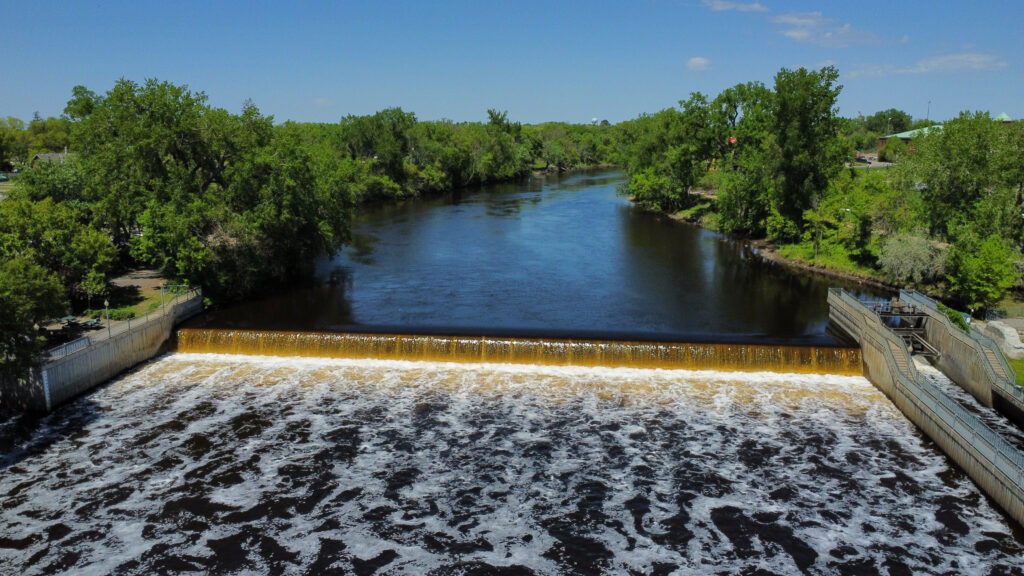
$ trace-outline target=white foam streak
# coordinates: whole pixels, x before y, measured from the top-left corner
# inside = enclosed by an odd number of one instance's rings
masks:
[[[75,572],[108,574],[136,562],[138,570],[161,572],[160,558],[194,558],[198,569],[242,573],[302,573],[317,560],[346,570],[384,554],[388,571],[420,574],[464,562],[524,567],[538,574],[560,574],[579,562],[605,572],[650,572],[655,563],[669,563],[684,573],[758,568],[778,573],[834,571],[833,563],[861,561],[881,572],[892,556],[916,571],[969,573],[1014,561],[1024,550],[1001,514],[863,378],[596,368],[488,365],[179,354],[160,359],[94,393],[44,422],[33,441],[42,447],[8,467],[0,481],[0,538],[21,541],[65,524],[71,532],[48,543],[47,537],[10,548],[18,572],[43,573],[71,549],[81,551]],[[218,566],[217,546],[237,546],[245,560],[234,566]]]

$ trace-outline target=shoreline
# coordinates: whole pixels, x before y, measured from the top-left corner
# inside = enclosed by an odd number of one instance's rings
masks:
[[[703,225],[700,219],[684,216],[677,214],[666,214],[670,219],[680,224],[695,226],[718,233],[731,240],[745,243],[751,247],[756,255],[763,260],[793,269],[847,281],[887,291],[898,292],[901,288],[896,285],[874,277],[854,272],[843,270],[839,270],[822,265],[786,258],[780,254],[774,242],[769,239],[754,239],[741,237],[725,233]],[[639,207],[631,196],[630,200],[634,205]],[[701,194],[706,197],[711,198],[712,194]],[[935,296],[931,293],[927,293],[931,297]]]
[[[787,258],[780,254],[772,241],[764,239],[746,241],[762,259],[795,269],[865,285],[889,291],[898,292],[900,287],[891,283],[872,277],[854,272],[834,269],[824,266]]]

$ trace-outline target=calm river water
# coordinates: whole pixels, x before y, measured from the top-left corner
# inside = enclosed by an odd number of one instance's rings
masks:
[[[1021,574],[1024,533],[863,377],[243,356],[176,353],[159,358],[43,417],[0,416],[0,574],[407,574],[452,575],[669,574]],[[205,323],[263,328],[337,329],[358,326],[586,333],[637,333],[657,338],[682,337],[824,340],[824,283],[761,264],[738,244],[634,210],[614,194],[616,175],[599,173],[379,210],[358,223],[358,248],[321,267],[325,281],[274,299],[220,312]]]
[[[206,316],[195,326],[300,330],[378,330],[605,337],[683,340],[782,340],[807,343],[828,343],[826,291],[831,285],[863,290],[831,279],[796,272],[759,260],[748,245],[638,209],[615,192],[624,175],[607,171],[531,180],[370,210],[355,223],[354,245],[334,259],[320,262],[318,283]]]

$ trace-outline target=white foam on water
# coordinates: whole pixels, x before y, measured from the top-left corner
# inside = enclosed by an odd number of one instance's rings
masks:
[[[70,552],[81,552],[71,563],[79,573],[108,573],[134,565],[137,572],[159,572],[161,559],[193,557],[198,570],[303,573],[316,562],[346,570],[384,554],[384,571],[421,574],[469,563],[524,567],[540,575],[570,571],[649,572],[657,562],[676,566],[681,573],[762,569],[778,573],[842,571],[843,562],[862,561],[884,573],[886,559],[897,558],[915,572],[984,573],[992,566],[1016,566],[1024,545],[1003,516],[864,378],[784,374],[433,363],[175,354],[149,364],[45,418],[0,477],[0,539],[40,538],[7,549],[19,573],[45,573]],[[245,557],[238,565],[222,566],[215,547],[228,545]],[[59,524],[68,534],[46,537]]]

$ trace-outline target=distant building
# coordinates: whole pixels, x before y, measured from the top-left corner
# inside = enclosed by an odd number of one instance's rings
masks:
[[[1014,123],[1012,119],[1006,112],[1001,112],[999,115],[993,118],[994,121],[999,122],[1003,124],[1009,124]]]
[[[39,163],[65,163],[69,158],[69,153],[66,151],[62,153],[42,153],[34,155],[31,162],[31,168],[35,169]]]
[[[880,150],[884,146],[890,138],[898,138],[908,145],[910,144],[911,140],[919,136],[925,135],[932,131],[941,131],[943,127],[942,125],[934,125],[917,129],[889,135],[878,138],[878,146]]]

